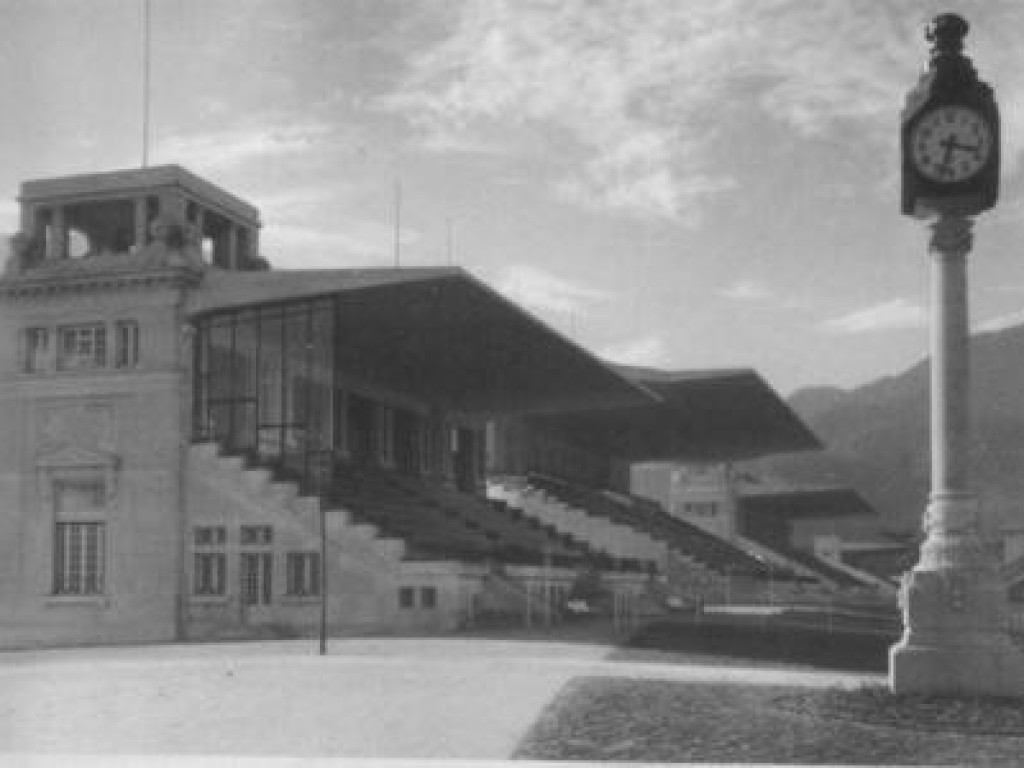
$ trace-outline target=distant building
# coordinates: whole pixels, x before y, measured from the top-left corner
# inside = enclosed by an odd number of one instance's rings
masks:
[[[744,471],[738,471],[732,463],[661,463],[638,464],[632,468],[632,488],[635,493],[659,502],[674,515],[727,539],[743,537],[780,549],[814,550],[816,538],[823,536],[835,537],[848,529],[846,520],[874,518],[878,514],[855,490],[845,487],[797,485],[754,478]]]
[[[697,463],[675,464],[654,463],[637,465],[632,468],[632,489],[634,493],[660,502],[670,514],[726,539],[734,538],[737,532],[737,506],[731,465],[727,463]]]

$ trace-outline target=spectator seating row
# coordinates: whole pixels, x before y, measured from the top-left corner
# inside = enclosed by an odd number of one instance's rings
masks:
[[[678,551],[714,571],[748,575],[757,578],[773,578],[777,580],[799,579],[792,571],[775,567],[716,536],[669,514],[655,501],[627,494],[606,492],[581,486],[558,478],[531,473],[527,478],[528,484],[566,503],[589,512],[632,527],[666,543]]]
[[[881,548],[876,550],[844,551],[841,559],[852,567],[870,574],[894,584],[898,584],[903,573],[912,569],[917,562],[920,552],[915,544],[898,548]]]
[[[380,468],[343,465],[336,468],[328,497],[329,503],[341,505],[353,513],[356,519],[376,526],[382,535],[403,539],[407,548],[407,557],[414,559],[452,559],[470,562],[493,562],[540,565],[546,561],[556,566],[636,569],[637,563],[617,561],[590,550],[584,544],[523,516],[505,505],[455,491],[434,480],[406,475]]]

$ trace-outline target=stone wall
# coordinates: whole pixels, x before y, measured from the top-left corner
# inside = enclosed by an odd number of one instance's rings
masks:
[[[122,292],[108,289],[4,299],[0,304],[0,424],[5,439],[0,443],[0,648],[71,644],[167,641],[175,639],[180,567],[180,515],[181,403],[184,372],[179,362],[178,290],[170,288],[128,289]],[[141,347],[138,365],[116,370],[112,363],[89,370],[59,371],[54,364],[25,372],[19,342],[26,327],[48,328],[55,346],[57,327],[83,323],[104,323],[110,344],[115,322],[128,318],[139,324]],[[100,533],[73,539],[61,561],[59,541],[71,542],[67,526],[100,525]],[[91,572],[88,578],[73,571],[82,567]],[[79,544],[93,553],[79,556]],[[96,565],[82,566],[91,556]]]

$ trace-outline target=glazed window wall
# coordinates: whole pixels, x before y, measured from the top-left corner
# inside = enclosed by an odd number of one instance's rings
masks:
[[[216,440],[233,453],[246,454],[277,467],[310,485],[323,482],[330,470],[331,428],[331,403],[335,317],[331,301],[312,301],[288,306],[238,310],[204,318],[197,323],[195,359],[196,385],[194,405],[195,437]]]

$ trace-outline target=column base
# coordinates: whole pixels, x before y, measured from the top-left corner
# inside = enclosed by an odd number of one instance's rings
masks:
[[[995,649],[970,646],[955,646],[933,647],[908,645],[903,640],[890,650],[890,663],[889,682],[892,693],[950,694],[975,696],[982,695],[1013,697],[1024,697],[1024,653],[1014,646]]]
[[[1001,590],[985,589],[978,574],[932,572],[928,573],[915,572],[907,575],[903,591],[905,623],[903,638],[889,650],[889,683],[893,693],[938,693],[972,695],[1024,696],[1024,650],[1011,640],[1005,616],[1005,587]]]
[[[936,693],[980,695],[1024,696],[1024,651],[1012,642],[1008,629],[1008,599],[1007,586],[997,565],[987,554],[976,533],[976,501],[967,497],[933,499],[926,519],[933,522],[940,513],[945,524],[930,529],[928,538],[922,546],[921,562],[904,577],[899,597],[904,617],[904,633],[900,642],[890,650],[890,687],[894,693]]]

